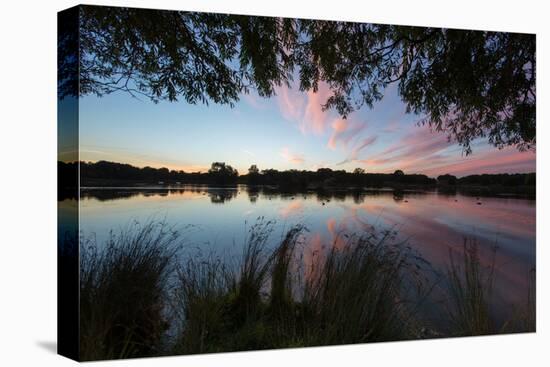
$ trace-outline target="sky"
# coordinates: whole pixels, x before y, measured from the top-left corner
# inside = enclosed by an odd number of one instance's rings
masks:
[[[449,142],[445,134],[431,131],[428,127],[417,125],[422,116],[406,113],[405,106],[398,97],[396,85],[390,85],[384,92],[384,98],[370,109],[366,106],[343,119],[334,111],[322,111],[321,105],[329,96],[329,89],[321,83],[318,92],[300,92],[296,86],[277,88],[277,95],[270,98],[262,98],[253,93],[241,96],[240,100],[232,109],[229,105],[205,104],[190,105],[184,101],[154,103],[146,99],[137,99],[121,92],[101,97],[87,96],[81,98],[79,108],[80,160],[96,162],[102,160],[131,164],[140,167],[162,167],[189,172],[207,171],[213,161],[221,161],[231,165],[244,175],[253,163],[261,170],[265,168],[311,170],[325,167],[350,171],[360,166],[368,172],[387,173],[400,169],[407,173],[420,173],[433,177],[447,173],[459,176],[482,173],[522,173],[535,171],[535,152],[518,152],[513,146],[499,150],[480,138],[472,144],[473,154],[466,156],[459,145]]]

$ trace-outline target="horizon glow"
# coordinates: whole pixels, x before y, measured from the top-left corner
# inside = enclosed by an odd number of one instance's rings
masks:
[[[464,156],[460,145],[448,141],[445,134],[430,131],[428,127],[417,125],[422,116],[406,113],[405,104],[399,99],[395,84],[386,88],[384,98],[374,104],[373,108],[364,107],[342,120],[335,111],[322,111],[321,105],[329,95],[328,87],[321,83],[318,92],[300,92],[297,87],[278,87],[276,97],[262,98],[255,94],[241,95],[241,99],[232,109],[227,105],[191,105],[184,101],[154,103],[148,100],[139,100],[123,93],[115,93],[101,97],[89,96],[80,98],[79,108],[80,160],[94,162],[103,160],[130,164],[139,167],[149,166],[157,168],[164,167],[188,172],[207,171],[214,161],[225,162],[244,174],[253,163],[261,170],[269,168],[281,169],[315,170],[322,167],[351,171],[357,167],[363,168],[366,172],[387,173],[400,169],[407,173],[425,174],[432,177],[447,173],[459,176],[486,173],[517,173],[536,172],[536,155],[534,151],[520,152],[513,146],[499,150],[481,138],[472,143],[473,154]]]

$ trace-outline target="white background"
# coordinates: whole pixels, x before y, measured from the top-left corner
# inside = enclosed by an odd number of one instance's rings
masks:
[[[56,328],[56,12],[78,3],[71,1],[25,1],[9,0],[2,3],[0,27],[0,251],[0,366],[31,366],[70,365],[75,363],[55,354]],[[373,22],[537,33],[537,138],[537,277],[538,325],[536,334],[384,343],[364,345],[210,355],[104,362],[96,365],[139,366],[153,365],[158,366],[259,366],[311,365],[322,366],[358,365],[455,366],[479,365],[520,366],[549,365],[549,269],[549,227],[548,172],[549,131],[546,119],[548,115],[548,59],[549,41],[548,13],[542,0],[489,1],[475,0],[434,1],[414,0],[391,1],[341,0],[323,3],[319,0],[310,2],[294,0],[247,1],[182,0],[118,1],[93,1],[98,4],[225,12],[248,14]]]

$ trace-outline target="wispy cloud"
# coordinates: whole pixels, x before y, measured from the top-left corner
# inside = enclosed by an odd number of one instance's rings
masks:
[[[299,164],[304,163],[305,159],[303,155],[291,152],[288,147],[284,147],[281,149],[280,156],[282,157],[290,163],[295,164]]]
[[[305,93],[299,90],[296,82],[291,87],[283,86],[276,88],[277,100],[280,112],[284,118],[297,124],[300,131],[304,134],[313,133],[319,135],[324,133],[330,125],[331,119],[330,112],[322,110],[322,106],[330,95],[330,88],[324,83],[320,83],[317,92],[309,91]]]
[[[330,149],[335,150],[337,145],[341,145],[346,149],[351,140],[356,137],[366,128],[366,124],[349,119],[338,118],[334,120],[331,126],[333,130],[327,145]]]
[[[460,176],[478,173],[527,172],[536,170],[536,156],[531,152],[520,152],[514,147],[509,147],[499,150],[490,146],[486,142],[474,144],[478,147],[472,154],[468,156],[461,154],[461,148],[456,143],[449,141],[445,133],[432,131],[427,127],[414,127],[413,129],[382,151],[360,161],[370,169],[382,172],[390,172],[396,169],[400,169],[410,173],[421,173],[433,176],[448,173]]]
[[[395,118],[390,120],[389,120],[387,124],[381,131],[381,132],[391,134],[395,133],[399,131],[399,120]]]
[[[372,156],[367,159],[362,160],[362,162],[376,169],[383,171],[387,171],[399,168],[404,169],[411,168],[415,170],[422,168],[422,163],[427,160],[440,158],[439,153],[453,145],[453,143],[449,142],[445,134],[440,132],[432,132],[428,127],[415,127],[415,128],[379,153]]]
[[[355,146],[347,157],[342,161],[336,164],[340,165],[358,160],[359,153],[365,148],[372,145],[377,141],[378,137],[375,135],[360,140],[359,144]]]
[[[330,122],[330,116],[327,111],[323,111],[322,106],[331,94],[331,92],[327,84],[323,83],[320,83],[317,92],[309,91],[307,93],[307,102],[304,114],[303,122],[307,128],[317,134],[323,134]]]
[[[429,127],[414,125],[414,116],[407,116],[396,92],[388,88],[389,97],[384,99],[375,107],[376,113],[367,115],[363,112],[358,111],[343,119],[334,111],[323,111],[322,107],[331,93],[329,86],[321,82],[318,91],[300,92],[295,82],[291,87],[283,86],[278,88],[276,100],[279,108],[279,113],[287,120],[295,124],[304,136],[311,135],[322,136],[327,148],[333,151],[339,150],[345,158],[340,157],[337,166],[353,162],[365,166],[369,171],[390,172],[398,168],[410,173],[422,173],[433,175],[450,172],[459,175],[482,172],[524,171],[534,169],[535,163],[534,155],[529,156],[522,153],[497,151],[485,143],[470,156],[463,156],[460,147],[454,142],[448,140],[444,132],[431,131]],[[288,162],[294,164],[301,164],[305,162],[305,157],[284,147],[279,154]],[[316,160],[312,158],[309,165],[312,169],[326,164],[314,164]],[[365,121],[366,115],[369,120],[368,129]],[[383,143],[384,147],[377,149]]]
[[[361,133],[363,133],[367,126],[365,122],[357,120],[357,116],[352,115],[345,119],[341,118],[333,111],[324,111],[322,106],[331,94],[330,89],[326,83],[320,83],[317,91],[299,92],[296,83],[292,87],[282,86],[277,89],[277,101],[281,115],[287,120],[296,123],[302,134],[327,135],[327,147],[332,150],[341,149],[345,151],[357,149],[357,151],[347,152],[350,157],[356,157],[359,151],[366,146],[353,148],[353,144],[362,144]]]
[[[303,110],[305,105],[305,100],[303,94],[296,90],[283,85],[283,86],[276,88],[276,99],[281,115],[287,120],[294,122],[300,122],[302,118],[303,114]]]
[[[494,149],[486,152],[475,153],[469,156],[459,157],[448,157],[440,161],[430,162],[426,162],[426,168],[424,172],[429,175],[438,175],[444,173],[450,173],[458,176],[462,176],[481,172],[486,173],[515,173],[534,172],[536,169],[536,157],[535,153],[530,151],[524,152],[520,152],[514,147],[508,147],[501,150]]]

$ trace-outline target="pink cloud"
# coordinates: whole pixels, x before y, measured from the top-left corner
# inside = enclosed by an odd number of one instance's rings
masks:
[[[447,173],[453,174],[459,176],[481,173],[517,173],[534,172],[536,169],[536,157],[535,153],[530,151],[524,152],[520,152],[514,147],[508,147],[501,150],[494,149],[488,152],[474,153],[472,155],[463,157],[449,157],[445,160],[441,162],[433,162],[431,165],[427,164],[426,174],[437,175]]]
[[[391,119],[387,124],[386,127],[381,130],[381,132],[386,133],[391,133],[389,134],[395,133],[399,131],[399,127],[400,123],[398,118],[393,118],[395,119]]]
[[[276,99],[281,113],[285,119],[297,123],[300,130],[303,134],[312,133],[320,135],[324,133],[327,128],[330,124],[330,112],[322,110],[322,106],[331,94],[329,87],[324,83],[320,83],[317,92],[309,91],[304,93],[298,90],[297,82],[289,87],[285,86],[277,87],[276,92],[277,96]]]
[[[367,165],[367,169],[383,172],[390,172],[396,169],[401,169],[409,173],[421,173],[433,176],[448,173],[460,176],[479,173],[527,172],[535,171],[536,166],[535,155],[531,152],[519,152],[514,146],[499,150],[488,145],[476,150],[469,156],[462,155],[459,146],[447,139],[445,133],[432,131],[427,127],[419,127],[414,129],[381,152],[361,161]],[[457,148],[449,151],[450,147]]]
[[[329,124],[329,115],[328,111],[323,111],[322,106],[331,95],[331,91],[326,83],[320,83],[317,92],[309,91],[307,93],[307,103],[305,109],[303,121],[308,129],[318,134],[322,134]]]
[[[375,143],[376,142],[378,137],[375,135],[362,139],[359,143],[359,144],[354,147],[346,159],[336,165],[341,165],[349,162],[356,161],[358,158],[359,153],[365,148]]]
[[[351,116],[347,119],[336,117],[334,112],[328,111],[323,111],[322,106],[330,96],[332,92],[326,83],[320,83],[317,91],[300,92],[295,82],[291,87],[281,86],[276,89],[277,97],[276,99],[281,113],[284,118],[297,124],[302,134],[309,134],[322,135],[330,131],[330,135],[328,138],[327,145],[331,150],[335,150],[339,147],[345,150],[349,149],[349,145],[354,141],[359,141],[359,135],[366,127],[366,123],[357,121]],[[361,147],[355,152],[350,153],[351,156],[356,156]]]
[[[449,142],[445,134],[440,132],[432,132],[428,127],[418,127],[413,130],[391,145],[383,151],[369,158],[361,161],[364,163],[382,171],[390,171],[394,169],[411,169],[415,170],[424,168],[421,163],[431,159],[440,159],[440,153],[454,144]]]
[[[303,156],[302,155],[291,152],[288,147],[283,147],[280,153],[281,157],[282,157],[289,162],[295,164],[300,164],[304,162],[305,160]]]
[[[377,136],[372,136],[364,139],[363,140],[360,145],[355,148],[354,149],[352,152],[353,159],[355,159],[357,154],[364,148],[371,145],[375,143],[377,139]]]
[[[284,118],[290,121],[299,122],[303,115],[303,110],[305,103],[304,99],[303,94],[296,90],[285,86],[276,87],[276,98],[280,111]]]
[[[366,124],[355,121],[350,119],[345,119],[339,118],[333,121],[331,126],[333,130],[332,134],[329,140],[327,146],[334,151],[339,143],[346,149],[348,145],[353,138],[357,137],[359,133],[366,128]]]

